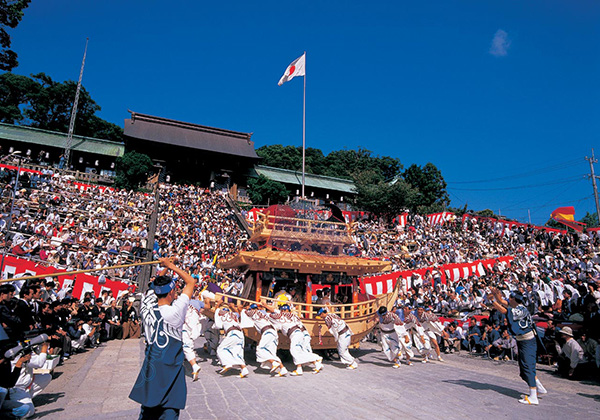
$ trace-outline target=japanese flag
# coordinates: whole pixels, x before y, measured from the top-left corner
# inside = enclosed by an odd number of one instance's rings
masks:
[[[297,76],[305,76],[305,52],[303,55],[292,62],[287,68],[278,83],[279,86]]]

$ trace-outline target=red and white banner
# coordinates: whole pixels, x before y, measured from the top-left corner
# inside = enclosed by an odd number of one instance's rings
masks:
[[[85,191],[91,188],[96,188],[103,192],[108,189],[110,191],[114,191],[114,188],[105,186],[97,185],[91,185],[76,181],[67,181],[75,186],[81,191]],[[0,170],[8,169],[17,171],[18,167],[17,166],[2,164],[0,164]],[[31,173],[42,174],[42,172],[40,171],[27,168],[21,168],[20,173],[26,172]]]
[[[479,220],[488,221],[504,225],[502,234],[504,233],[504,229],[510,229],[514,226],[530,228],[537,230],[543,230],[549,232],[561,233],[562,234],[566,233],[566,230],[559,229],[542,226],[537,226],[519,222],[499,219],[488,217],[477,216],[475,215],[464,214],[462,218],[463,223],[468,219],[472,219]]]
[[[403,228],[406,227],[407,221],[408,213],[402,213],[404,214],[400,214],[393,219],[393,223],[394,222],[398,225]]]
[[[428,221],[431,226],[443,225],[445,222],[450,220],[454,218],[454,213],[450,212],[440,212],[442,213],[437,213],[431,214],[426,216]]]
[[[246,217],[247,221],[254,223],[255,222],[258,220],[258,214],[263,212],[262,211],[262,210],[257,208],[253,208],[247,212]]]
[[[498,263],[502,263],[500,268],[515,258],[511,256],[504,256],[504,257],[482,260],[466,263],[450,264],[446,264],[439,267],[430,267],[414,270],[400,271],[367,277],[361,278],[360,283],[362,291],[373,296],[392,292],[398,281],[402,281],[401,290],[405,292],[416,284],[419,285],[426,283],[431,283],[432,279],[439,277],[442,284],[451,283],[466,279],[471,275],[482,276],[486,274],[484,266],[490,271]]]
[[[52,279],[60,284],[57,291],[65,287],[73,287],[73,297],[80,299],[84,292],[93,291],[98,298],[101,294],[101,291],[105,289],[113,291],[113,295],[117,297],[127,291],[130,286],[125,283],[104,278],[99,283],[99,277],[85,273],[83,274],[53,277]],[[11,278],[18,274],[22,277],[36,275],[49,274],[66,271],[50,267],[46,267],[41,264],[30,260],[7,255],[5,259],[5,264],[2,278]],[[18,277],[14,280],[18,281]]]

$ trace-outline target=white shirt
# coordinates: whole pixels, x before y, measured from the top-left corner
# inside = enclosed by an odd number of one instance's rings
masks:
[[[162,305],[158,307],[164,322],[179,330],[182,329],[185,322],[185,318],[190,299],[186,294],[182,294],[170,305]]]
[[[584,358],[584,353],[581,347],[577,341],[571,338],[563,345],[562,349],[562,353],[564,353],[566,357],[570,360],[570,366],[573,370],[578,364],[583,362]]]

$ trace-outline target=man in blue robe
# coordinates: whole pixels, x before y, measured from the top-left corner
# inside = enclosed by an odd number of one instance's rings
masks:
[[[147,293],[142,301],[141,313],[147,345],[145,355],[145,359],[138,377],[129,397],[133,400],[141,404],[140,420],[145,419],[159,419],[164,420],[177,419],[181,409],[185,408],[187,392],[183,364],[184,358],[182,340],[182,331],[189,302],[192,296],[196,280],[189,274],[174,265],[171,259],[165,258],[160,260],[162,265],[167,268],[150,284],[151,289]],[[184,280],[185,285],[180,296],[176,295],[176,281],[165,275],[167,270],[171,270]]]

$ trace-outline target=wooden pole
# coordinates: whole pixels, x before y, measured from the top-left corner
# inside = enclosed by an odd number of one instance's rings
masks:
[[[0,283],[15,281],[19,281],[33,279],[51,277],[68,276],[85,273],[91,272],[102,271],[106,271],[112,269],[126,268],[134,266],[148,265],[153,264],[159,264],[161,261],[152,261],[148,262],[134,263],[128,264],[97,268],[84,270],[80,270],[68,272],[60,272],[44,274],[22,277],[0,280]]]

